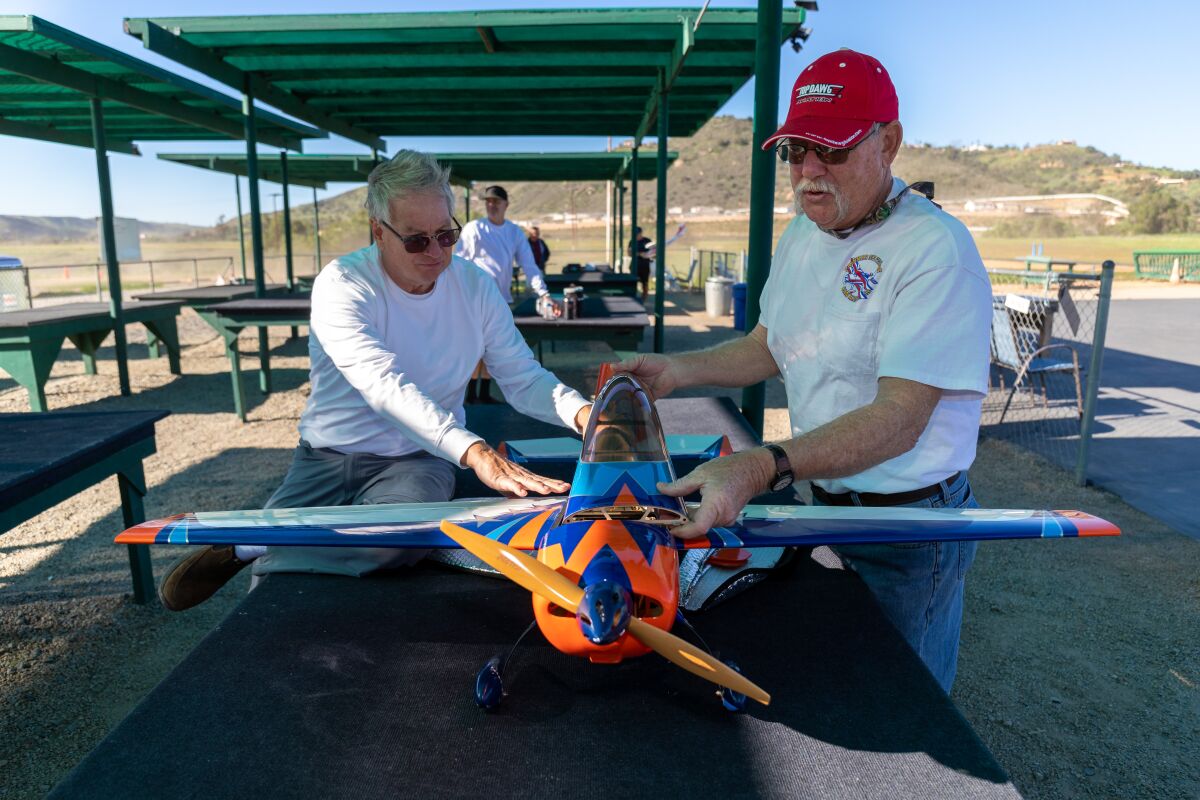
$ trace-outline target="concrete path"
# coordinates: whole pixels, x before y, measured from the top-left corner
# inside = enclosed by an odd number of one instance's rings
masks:
[[[1194,538],[1200,539],[1200,299],[1119,299],[1112,302],[1097,410],[1097,427],[1089,459],[1088,477],[1095,483],[1115,493],[1134,506]]]

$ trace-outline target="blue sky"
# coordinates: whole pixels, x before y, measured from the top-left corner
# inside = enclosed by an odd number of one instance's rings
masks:
[[[1011,0],[1001,3],[933,1],[820,0],[821,10],[808,16],[813,34],[799,55],[784,47],[781,64],[781,118],[790,86],[801,68],[818,55],[846,46],[872,53],[888,67],[898,88],[907,141],[941,144],[1026,144],[1071,139],[1143,164],[1200,170],[1200,153],[1195,144],[1200,124],[1200,70],[1194,62],[1195,32],[1200,25],[1200,4],[1162,0],[1117,3],[1100,0]],[[211,84],[208,80],[149,52],[121,30],[122,17],[396,11],[429,10],[428,0],[343,0],[335,6],[313,0],[207,0],[203,3],[176,0],[123,0],[119,3],[90,0],[0,0],[0,14],[34,14],[108,45]],[[154,152],[238,150],[235,143],[142,144],[143,157],[111,155],[116,213],[146,220],[207,224],[234,213],[232,178],[155,160]],[[1,214],[96,216],[99,208],[91,150],[0,136]],[[604,138],[464,138],[389,139],[390,152],[402,146],[448,151],[603,150]],[[574,7],[577,3],[442,0],[439,10]],[[308,144],[306,152],[363,152],[363,146],[336,138]],[[721,113],[751,116],[753,82],[733,97]],[[703,2],[591,1],[585,7],[701,6]],[[277,185],[262,184],[263,209],[270,210]],[[714,0],[712,7],[757,6],[756,2]],[[312,199],[310,189],[294,189],[294,203]],[[349,185],[331,185],[329,193],[345,192]]]

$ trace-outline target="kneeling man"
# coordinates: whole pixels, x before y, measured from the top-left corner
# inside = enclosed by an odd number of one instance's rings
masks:
[[[454,493],[456,467],[472,468],[483,484],[508,495],[546,494],[566,491],[568,484],[534,474],[504,458],[464,426],[463,393],[476,365],[482,360],[514,408],[528,415],[580,431],[591,409],[588,401],[539,365],[521,336],[493,277],[453,253],[461,228],[452,215],[454,200],[447,170],[430,155],[404,150],[371,171],[366,202],[376,243],[329,263],[313,285],[310,332],[311,394],[300,421],[300,440],[284,482],[268,501],[266,508],[448,501]],[[253,559],[255,575],[283,570],[355,575],[416,561],[425,551],[366,548],[280,548],[204,547],[181,560],[165,576],[158,592],[165,607],[180,611],[204,601]]]

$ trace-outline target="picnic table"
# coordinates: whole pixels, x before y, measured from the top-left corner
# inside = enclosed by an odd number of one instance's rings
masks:
[[[1047,256],[1025,256],[1023,259],[1026,271],[1032,271],[1034,265],[1041,266],[1047,272],[1053,271],[1055,266],[1065,266],[1068,272],[1073,273],[1078,261],[1076,260],[1055,259]]]
[[[69,339],[81,353],[86,375],[96,375],[96,352],[102,342],[115,328],[107,302],[82,302],[0,313],[0,367],[28,391],[32,411],[46,411],[47,403],[44,388],[64,341]],[[179,341],[176,322],[182,303],[171,299],[128,303],[121,310],[125,324],[140,323],[146,327],[151,358],[159,357],[159,343],[165,345],[171,374],[181,374]]]
[[[432,564],[362,579],[300,574],[271,574],[59,784],[49,797],[143,796],[385,798],[401,796],[520,797],[582,795],[717,798],[741,796],[1018,798],[995,759],[850,571],[830,567],[829,551],[800,551],[789,570],[692,619],[707,641],[773,694],[772,705],[733,715],[722,708],[709,685],[653,655],[606,667],[563,655],[534,632],[517,652],[505,675],[509,695],[496,714],[481,713],[473,701],[474,675],[489,657],[506,651],[532,618],[528,591],[492,577],[454,572]],[[687,398],[658,403],[667,433],[726,433],[737,448],[755,444],[754,435],[728,399]],[[522,417],[506,406],[470,406],[467,425],[490,441],[564,433],[562,429]]]
[[[248,327],[263,329],[275,326],[288,326],[294,328],[309,325],[311,310],[311,296],[307,294],[292,294],[261,298],[239,299],[208,306],[199,310],[223,338],[230,365],[235,410],[242,423],[246,419],[244,394],[240,376],[240,356],[237,346],[237,340],[241,331]],[[263,393],[269,393],[271,389],[269,354],[264,350],[260,355],[260,388]]]
[[[536,298],[530,296],[513,308],[514,321],[530,347],[535,350],[540,362],[543,356],[542,346],[544,342],[571,341],[595,341],[607,343],[623,359],[637,352],[641,344],[645,329],[650,323],[644,307],[638,300],[624,296],[589,294],[580,301],[580,314],[574,319],[557,318],[552,320],[541,317],[536,311]]]
[[[609,294],[623,295],[632,298],[637,298],[639,294],[636,274],[628,273],[616,273],[605,270],[594,270],[544,275],[548,289],[554,293],[560,293],[570,285],[582,286],[587,291]]]
[[[0,534],[112,475],[117,475],[124,524],[126,528],[145,519],[142,500],[147,488],[141,460],[156,452],[154,424],[169,414],[165,411],[125,411],[117,412],[57,412],[0,414]],[[128,548],[135,603],[144,603],[155,596],[148,546],[131,544]]]

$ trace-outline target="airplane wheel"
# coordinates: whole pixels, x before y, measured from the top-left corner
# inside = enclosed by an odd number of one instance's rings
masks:
[[[500,656],[493,656],[477,674],[474,693],[477,705],[486,711],[492,711],[499,707],[504,694],[503,683],[500,673]]]
[[[739,713],[745,710],[747,703],[747,698],[744,694],[736,692],[726,687],[722,687],[719,694],[723,706],[727,710],[733,713]],[[741,671],[737,664],[731,660],[725,659],[724,663],[732,669],[740,673]]]

